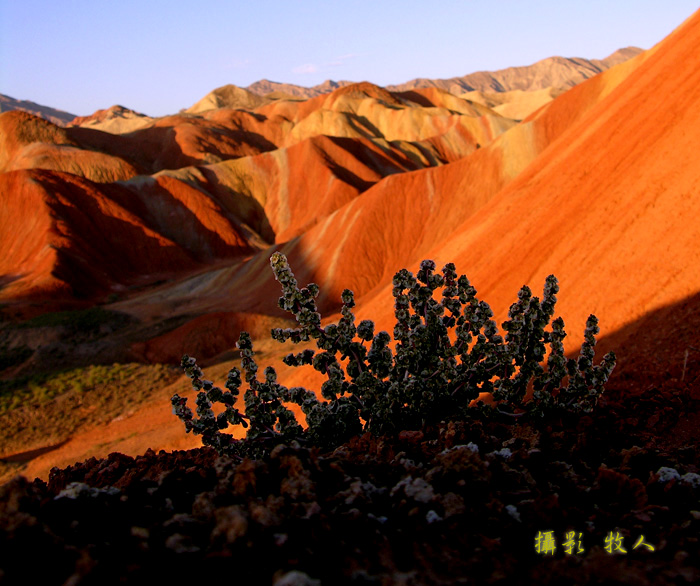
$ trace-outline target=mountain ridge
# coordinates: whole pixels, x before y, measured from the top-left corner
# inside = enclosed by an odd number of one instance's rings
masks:
[[[626,47],[618,50],[602,60],[578,58],[549,57],[527,66],[512,67],[494,71],[482,71],[446,79],[419,78],[400,84],[385,86],[388,91],[401,92],[421,88],[436,87],[457,95],[472,91],[485,92],[535,91],[550,88],[559,93],[612,66],[639,54],[643,50],[635,47]],[[181,111],[196,114],[211,109],[230,107],[253,109],[269,101],[280,99],[310,99],[359,82],[345,80],[335,81],[330,79],[311,87],[307,87],[263,79],[244,87],[228,84],[212,90],[196,103]],[[122,106],[114,106],[96,111],[86,116],[79,116],[27,101],[22,101],[0,94],[0,111],[20,110],[36,114],[61,126],[87,126],[119,133],[126,132],[142,127],[139,118],[154,119]]]
[[[535,91],[551,87],[557,89],[569,88],[641,53],[644,50],[634,47],[627,47],[616,51],[602,60],[579,58],[568,58],[557,56],[546,58],[531,65],[512,67],[494,71],[481,71],[454,78],[436,80],[426,79],[416,79],[402,84],[386,86],[390,91],[403,91],[416,88],[434,86],[458,94],[469,91],[496,92],[507,92],[516,90],[527,91]]]
[[[25,100],[19,100],[0,93],[0,113],[15,110],[19,110],[31,113],[42,117],[60,126],[65,126],[75,119],[76,115],[31,101]]]
[[[147,125],[155,119],[120,105],[114,105],[107,109],[99,110],[88,116],[80,117],[76,117],[67,125],[86,127],[106,131],[114,134],[119,133],[131,132]]]
[[[637,55],[644,50],[636,47],[628,47],[619,49],[604,59],[567,58],[556,56],[543,59],[531,65],[511,67],[493,71],[480,71],[451,78],[441,79],[417,78],[401,84],[391,84],[383,87],[390,91],[405,91],[418,88],[436,87],[457,94],[469,91],[487,91],[504,92],[516,90],[531,91],[552,87],[558,88],[571,87],[613,66]],[[320,84],[308,87],[267,80],[261,80],[243,88],[250,92],[262,96],[274,92],[284,93],[295,97],[311,98],[354,83],[349,81],[339,81],[327,80]],[[549,82],[541,73],[548,69],[554,69]],[[564,71],[575,72],[576,78],[564,75]],[[540,72],[539,76],[531,80],[532,72]],[[520,78],[529,79],[524,82]]]

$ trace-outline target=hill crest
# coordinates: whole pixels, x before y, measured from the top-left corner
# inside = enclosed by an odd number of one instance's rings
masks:
[[[32,101],[24,100],[18,100],[7,95],[0,94],[0,113],[16,110],[27,112],[43,118],[50,121],[59,126],[64,126],[70,123],[76,117],[75,115],[61,110],[38,104]]]

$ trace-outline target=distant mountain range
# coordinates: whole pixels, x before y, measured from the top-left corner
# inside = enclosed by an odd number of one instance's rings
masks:
[[[388,91],[405,91],[419,88],[436,87],[457,95],[470,91],[493,92],[507,92],[516,90],[533,91],[549,88],[569,88],[641,53],[642,49],[635,47],[629,47],[618,50],[603,60],[592,59],[555,57],[546,58],[528,66],[512,67],[492,72],[482,71],[458,77],[437,80],[422,78],[418,78],[402,84],[385,86]],[[272,93],[308,99],[354,83],[350,81],[337,81],[327,80],[321,84],[311,87],[306,87],[260,79],[246,88],[249,92],[262,96],[266,96]]]
[[[386,86],[386,90],[398,92],[434,87],[459,95],[469,92],[480,92],[487,95],[463,96],[489,106],[503,104],[503,99],[494,99],[488,94],[518,91],[529,92],[547,90],[550,94],[545,101],[615,65],[631,58],[643,51],[637,47],[628,47],[619,50],[602,60],[577,58],[550,57],[528,66],[514,67],[492,72],[484,71],[447,79],[432,79],[418,78],[402,84]],[[276,99],[309,99],[351,85],[356,82],[327,80],[313,87],[306,87],[263,79],[243,88],[230,84],[214,90],[184,112],[197,114],[207,110],[225,107],[247,109],[253,109]],[[0,111],[21,110],[40,116],[60,126],[71,124],[91,127],[111,132],[127,132],[143,126],[151,121],[150,117],[132,111],[122,106],[114,106],[105,110],[99,110],[92,115],[77,117],[72,114],[29,101],[19,100],[0,94]],[[520,113],[520,108],[515,108],[516,115]]]
[[[570,88],[600,73],[641,53],[642,49],[635,47],[628,47],[617,51],[603,60],[576,58],[551,57],[527,66],[511,67],[493,72],[483,71],[444,80],[416,79],[403,84],[386,87],[391,91],[404,91],[417,88],[436,87],[457,94],[470,91],[493,92],[505,92],[517,90],[534,91],[549,88]]]

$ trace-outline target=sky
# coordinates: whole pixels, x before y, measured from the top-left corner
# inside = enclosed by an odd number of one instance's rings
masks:
[[[262,78],[310,87],[328,79],[372,82],[381,86],[402,83],[418,77],[443,79],[480,71],[530,64],[553,55],[602,59],[621,47],[636,46],[647,49],[658,43],[700,7],[695,0],[444,0],[438,3],[410,0],[275,0],[241,1],[121,0],[117,3],[98,0],[0,0],[0,93],[81,115],[118,104],[152,116],[171,114],[190,106],[214,89],[228,83],[244,87]]]

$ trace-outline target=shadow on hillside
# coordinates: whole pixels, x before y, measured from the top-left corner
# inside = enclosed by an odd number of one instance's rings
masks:
[[[612,349],[617,355],[617,365],[607,386],[610,389],[617,389],[636,394],[653,387],[659,388],[669,382],[677,382],[697,391],[700,387],[700,292],[677,302],[651,312],[613,333],[599,339],[596,349],[596,361]]]
[[[130,163],[142,174],[150,174],[169,169],[178,169],[186,166],[199,165],[205,163],[204,150],[197,156],[186,154],[182,144],[178,140],[178,124],[182,124],[182,120],[177,120],[169,125],[159,125],[142,128],[126,134],[115,134],[95,129],[80,127],[66,128],[67,135],[85,149],[106,153],[120,158]],[[276,150],[277,146],[259,133],[238,129],[230,129],[208,124],[201,124],[196,127],[196,145],[206,144],[206,153],[223,160],[234,159],[243,156]],[[207,139],[218,135],[225,137],[224,143],[230,149],[220,150],[221,143]]]
[[[397,96],[402,99],[404,99],[424,107],[428,108],[435,107],[434,103],[430,101],[427,97],[417,92],[412,90],[400,92],[392,92]]]
[[[226,134],[235,141],[249,144],[258,148],[262,152],[270,152],[280,148],[261,134],[248,130],[227,130]],[[220,155],[225,159],[229,159],[233,157],[226,155]]]
[[[276,236],[263,205],[259,203],[244,181],[235,189],[220,180],[217,174],[204,166],[198,169],[207,181],[202,188],[215,197],[217,202],[227,214],[229,220],[237,224],[243,223],[256,233],[261,240],[268,243],[274,243]]]
[[[365,116],[364,116],[354,114],[349,116],[348,121],[352,127],[367,138],[385,138],[384,134]]]
[[[8,285],[20,279],[25,275],[21,274],[0,274],[0,291]]]
[[[380,143],[373,143],[383,149],[381,154],[375,150],[368,148],[356,139],[345,137],[328,137],[329,140],[367,167],[374,170],[384,177],[425,167],[402,149],[401,141],[392,141],[388,143],[400,153],[397,153],[389,149],[384,150]],[[429,151],[417,141],[411,144],[419,150],[426,160],[430,160]],[[370,186],[377,182],[365,182],[358,178],[352,183],[362,189],[364,187],[359,183],[364,183]],[[348,169],[343,168],[345,172],[350,173]],[[336,171],[332,166],[332,171]]]

